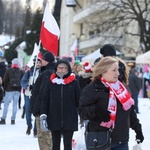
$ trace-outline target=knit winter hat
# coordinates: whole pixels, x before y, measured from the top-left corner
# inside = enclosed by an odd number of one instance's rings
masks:
[[[84,65],[85,72],[91,72],[92,65],[88,62],[85,62]]]
[[[116,56],[116,50],[114,46],[110,44],[105,44],[100,50],[100,52],[104,57],[109,56]]]
[[[80,60],[75,60],[74,65],[80,65]]]
[[[43,60],[47,61],[47,62],[51,63],[55,60],[54,56],[52,52],[46,52],[43,56]]]
[[[12,61],[12,65],[17,64],[19,67],[20,65],[20,63],[18,58],[14,58]]]

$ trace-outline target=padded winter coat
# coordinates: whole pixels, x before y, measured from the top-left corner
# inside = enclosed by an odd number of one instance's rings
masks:
[[[79,113],[81,118],[85,120],[89,120],[89,124],[88,127],[89,131],[97,131],[108,130],[107,128],[100,126],[100,124],[95,113],[95,111],[97,103],[98,103],[104,108],[102,109],[107,109],[109,97],[109,89],[105,87],[101,81],[99,80],[92,82],[83,89],[79,102]],[[137,132],[140,130],[141,130],[141,125],[137,117],[133,106],[128,110],[127,111],[123,110],[121,103],[117,100],[117,111],[116,116],[115,127],[112,132],[111,134],[112,138],[112,142],[115,143],[124,142],[128,142],[129,138],[129,129],[130,127]]]
[[[52,83],[49,79],[49,81],[46,86],[43,96],[43,98],[41,110],[41,114],[45,114],[47,115],[48,129],[52,131],[63,130],[68,130],[77,131],[78,129],[78,113],[77,108],[78,108],[80,93],[80,89],[79,84],[77,80],[73,80],[73,81],[67,84],[62,84]],[[66,60],[62,60],[56,63],[55,72],[59,63],[66,63],[66,64],[68,67],[68,74],[64,76],[67,77],[71,74],[71,68],[67,61]]]

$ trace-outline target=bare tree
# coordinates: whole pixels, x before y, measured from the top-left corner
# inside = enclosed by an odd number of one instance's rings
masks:
[[[100,25],[103,31],[116,31],[120,29],[121,30],[120,35],[120,37],[123,37],[124,35],[128,35],[136,37],[140,38],[139,39],[140,47],[142,52],[146,52],[146,51],[150,50],[150,5],[150,0],[106,0],[103,6],[101,7],[100,14],[101,15],[103,16],[101,21],[99,25]],[[130,28],[134,22],[135,23],[136,23],[137,30],[128,30],[130,25]],[[132,48],[130,48],[130,51],[132,51]]]
[[[4,30],[6,34],[15,35],[16,31],[17,28],[17,31],[19,27],[21,29],[24,23],[23,24],[24,18],[24,14],[25,14],[23,6],[21,4],[20,0],[11,1],[5,0],[7,1],[3,1],[5,14],[4,17],[5,15],[4,20]],[[18,33],[18,36],[20,36],[20,34],[22,33]],[[21,32],[21,30],[19,31]]]

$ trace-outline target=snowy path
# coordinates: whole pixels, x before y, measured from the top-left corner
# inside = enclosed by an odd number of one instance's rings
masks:
[[[34,138],[33,135],[33,131],[29,136],[25,134],[26,130],[26,124],[25,119],[21,119],[22,109],[18,109],[17,117],[15,126],[10,124],[11,108],[12,103],[11,102],[6,122],[8,124],[4,125],[0,125],[0,150],[20,150],[18,149],[25,150],[39,150],[37,138]],[[150,141],[149,143],[150,137],[150,100],[148,99],[139,98],[139,108],[140,114],[138,114],[138,119],[139,117],[141,124],[142,122],[144,136],[145,138],[144,142],[142,144],[142,150],[149,150],[150,148]],[[129,144],[130,146],[130,150],[132,150],[132,148],[135,143],[135,135],[134,131],[131,130],[130,133],[130,140]],[[2,110],[0,110],[0,118],[2,115]],[[22,104],[24,103],[22,100]],[[2,107],[3,109],[3,105],[2,103]]]

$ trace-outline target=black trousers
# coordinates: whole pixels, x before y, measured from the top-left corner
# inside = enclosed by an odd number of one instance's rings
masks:
[[[59,130],[57,131],[52,131],[52,139],[53,145],[52,143],[53,147],[52,150],[61,150],[60,146],[61,140],[61,136],[63,136],[63,138],[64,150],[72,150],[72,142],[73,132],[75,131],[67,130],[62,130],[64,131]]]

